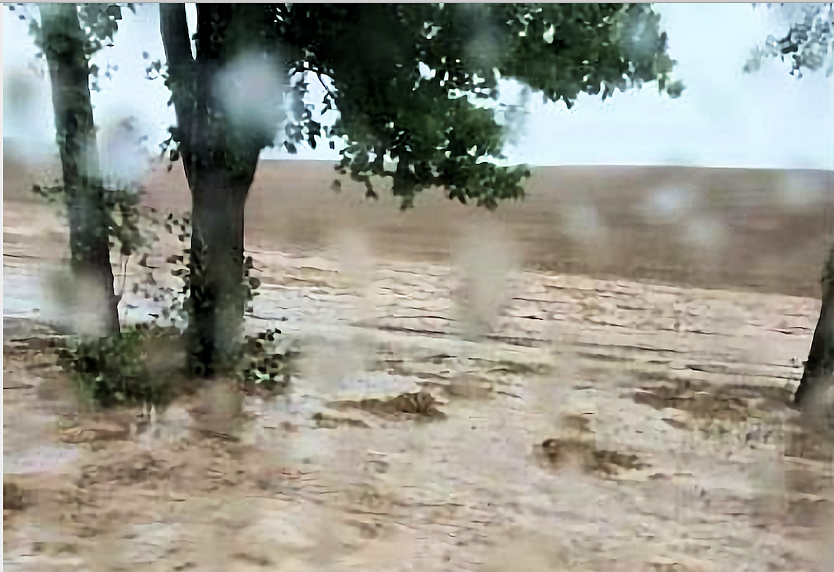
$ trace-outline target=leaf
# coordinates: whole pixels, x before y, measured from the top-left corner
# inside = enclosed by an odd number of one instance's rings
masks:
[[[121,20],[122,18],[121,8],[115,4],[108,5],[106,10],[107,16],[115,20]]]

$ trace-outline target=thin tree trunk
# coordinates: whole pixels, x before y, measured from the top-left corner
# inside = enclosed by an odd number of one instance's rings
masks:
[[[794,396],[794,401],[800,408],[806,408],[815,404],[815,398],[834,382],[834,335],[834,243],[831,244],[823,272],[822,285],[822,305],[817,325],[815,329],[807,361],[799,386]]]
[[[85,37],[80,26],[75,4],[40,4],[43,36],[43,50],[47,60],[51,79],[57,143],[59,147],[69,220],[71,256],[71,267],[76,278],[95,283],[96,295],[102,295],[105,311],[103,328],[106,335],[119,333],[118,299],[115,295],[109,245],[109,217],[99,171],[96,135],[89,86],[89,65],[84,49]]]

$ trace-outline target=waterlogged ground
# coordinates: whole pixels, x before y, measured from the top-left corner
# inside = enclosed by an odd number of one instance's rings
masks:
[[[721,292],[525,272],[508,243],[486,232],[461,243],[452,265],[377,260],[360,236],[343,236],[338,247],[290,251],[265,241],[249,241],[263,281],[248,328],[279,327],[302,354],[286,393],[267,399],[233,393],[222,379],[160,411],[83,412],[48,349],[49,330],[35,327],[32,317],[57,316],[42,277],[52,275],[63,249],[59,236],[39,231],[23,210],[12,220],[4,219],[4,565],[10,570],[270,570],[689,571],[830,570],[832,566],[832,466],[829,442],[800,426],[787,401],[799,377],[818,310],[817,301],[793,297]],[[130,264],[123,310],[133,320],[152,309],[129,290],[140,269]],[[148,261],[159,266],[167,252]]]
[[[40,338],[26,332],[25,322],[7,320],[4,341],[4,563],[8,570],[622,570],[825,570],[830,565],[831,461],[823,441],[801,431],[785,401],[801,372],[796,360],[806,349],[817,304],[806,299],[692,290],[515,272],[505,284],[507,302],[490,325],[465,319],[478,309],[456,300],[487,300],[500,287],[486,278],[486,292],[471,289],[446,267],[412,264],[345,265],[334,257],[292,257],[261,251],[255,254],[266,281],[250,327],[276,323],[303,348],[300,371],[285,395],[268,400],[245,398],[240,416],[222,381],[144,421],[134,412],[80,415]]]

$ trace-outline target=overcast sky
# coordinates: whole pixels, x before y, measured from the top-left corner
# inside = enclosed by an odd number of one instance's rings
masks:
[[[545,104],[535,94],[526,105],[529,113],[505,150],[511,161],[537,165],[652,165],[665,164],[728,167],[797,168],[834,168],[834,77],[826,78],[823,73],[806,74],[800,81],[789,75],[787,63],[767,62],[759,73],[745,74],[741,70],[754,45],[780,29],[773,16],[748,4],[660,4],[672,56],[679,62],[674,75],[687,85],[682,97],[675,100],[659,96],[654,85],[616,96],[605,102],[584,96],[570,112],[563,104]],[[154,143],[162,141],[174,117],[167,105],[168,93],[161,81],[147,81],[142,52],[147,52],[152,60],[163,58],[156,5],[140,5],[136,16],[126,12],[113,48],[104,50],[95,57],[100,68],[116,64],[119,69],[93,98],[103,147],[108,147],[115,124],[131,115],[137,118],[139,128]],[[4,112],[4,140],[31,154],[55,148],[48,78],[39,78],[33,68],[42,72],[45,66],[34,59],[36,52],[26,24],[3,8]],[[338,156],[325,145],[315,151],[301,149],[296,158],[330,160]],[[28,81],[32,90],[14,98],[15,79]],[[273,148],[262,155],[267,158],[291,157],[284,152]],[[508,89],[506,98],[513,99],[512,91]]]

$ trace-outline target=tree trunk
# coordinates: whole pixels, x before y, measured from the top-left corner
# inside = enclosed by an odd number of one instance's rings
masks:
[[[160,4],[160,26],[169,69],[168,82],[177,118],[177,140],[192,198],[192,236],[189,267],[189,370],[194,374],[206,376],[225,372],[236,363],[246,303],[243,286],[244,208],[248,190],[252,183],[263,141],[252,142],[248,135],[228,123],[223,104],[213,96],[215,76],[234,49],[227,42],[230,27],[245,25],[246,5],[197,4],[196,59],[192,53],[191,40],[183,4]],[[234,39],[244,44],[249,40],[247,35],[238,33]]]
[[[246,301],[243,287],[244,271],[244,206],[251,181],[238,181],[225,170],[223,164],[210,168],[205,166],[187,169],[189,183],[192,193],[192,235],[189,268],[190,272],[189,325],[189,370],[194,374],[206,376],[226,372],[235,365],[242,329]]]
[[[81,289],[88,281],[92,281],[96,290],[95,294],[104,296],[103,334],[115,334],[119,332],[118,298],[115,294],[109,246],[109,215],[99,172],[97,142],[89,86],[89,66],[84,47],[86,39],[81,29],[75,4],[40,4],[43,36],[43,49],[49,68],[56,128],[56,139],[59,147],[70,228],[71,267]]]
[[[798,388],[794,396],[794,401],[796,405],[804,409],[815,404],[815,398],[834,382],[834,315],[834,243],[831,244],[823,272],[822,285],[822,306],[803,374]]]

